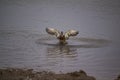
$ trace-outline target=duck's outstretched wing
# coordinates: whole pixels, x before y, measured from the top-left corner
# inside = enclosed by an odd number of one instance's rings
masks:
[[[70,36],[75,36],[80,33],[78,32],[80,31],[72,30],[67,30],[69,31],[65,32],[65,38],[68,39],[69,39]]]
[[[49,34],[54,35],[57,37],[61,36],[60,35],[60,33],[57,29],[51,28],[46,28],[46,32]]]

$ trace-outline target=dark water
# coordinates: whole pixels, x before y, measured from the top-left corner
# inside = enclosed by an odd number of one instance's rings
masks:
[[[76,1],[68,0],[41,0],[42,1],[37,0],[33,1],[33,0],[28,1],[20,0],[22,1],[13,0],[9,1],[5,0],[1,0],[0,3],[0,59],[0,68],[9,67],[32,68],[36,70],[48,70],[53,71],[57,73],[62,72],[69,72],[79,70],[81,69],[86,71],[90,75],[95,76],[99,80],[113,80],[120,72],[120,39],[119,35],[120,17],[120,5],[119,0],[101,0],[103,1],[97,0],[74,0]],[[79,31],[79,35],[68,40],[68,44],[64,45],[59,44],[55,37],[47,35],[44,29],[47,27],[53,27],[59,30],[66,31],[70,29],[75,29]]]

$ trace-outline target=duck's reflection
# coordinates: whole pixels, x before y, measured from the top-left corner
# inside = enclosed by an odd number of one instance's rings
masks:
[[[63,57],[76,57],[77,55],[77,48],[73,48],[72,46],[72,48],[68,45],[64,45],[58,44],[56,45],[47,47],[47,56],[52,57],[58,57],[56,56]]]
[[[54,42],[47,42],[47,41],[51,41],[46,39],[46,40],[45,42],[45,38],[44,40],[40,39],[37,41],[37,44],[42,44],[47,46],[47,50],[46,50],[49,56],[50,55],[73,55],[77,54],[77,49],[84,48],[98,48],[103,47],[108,45],[109,41],[104,39],[100,39],[86,38],[74,38],[70,40],[71,42],[70,44],[68,41],[68,44],[64,44],[56,43],[52,40],[50,40]],[[75,44],[73,43],[76,42]]]

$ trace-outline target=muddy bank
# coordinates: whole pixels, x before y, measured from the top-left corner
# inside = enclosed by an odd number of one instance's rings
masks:
[[[0,69],[0,80],[96,80],[94,77],[90,76],[88,76],[86,72],[82,70],[68,73],[64,74],[65,73],[57,74],[53,73],[55,72],[41,71],[42,72],[33,71],[33,69],[18,69],[12,68],[8,68],[6,69]]]
[[[116,79],[113,80],[120,80],[120,75],[118,75]]]

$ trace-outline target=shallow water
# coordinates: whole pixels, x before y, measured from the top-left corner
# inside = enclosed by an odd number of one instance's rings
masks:
[[[36,70],[48,70],[53,71],[57,73],[61,72],[65,72],[77,71],[81,69],[88,73],[90,75],[94,76],[99,80],[113,80],[119,73],[120,75],[120,53],[120,36],[119,38],[120,12],[120,5],[118,0],[114,1],[104,0],[103,1],[97,0],[91,0],[87,1],[83,0],[69,1],[65,0],[57,1],[51,0],[51,2],[48,1],[50,0],[39,1],[35,1],[35,2],[31,0],[29,1],[14,1],[1,0],[0,3],[0,12],[1,10],[0,19],[0,68],[10,67],[31,68],[35,69]],[[46,26],[47,27],[51,27],[55,28],[59,30],[66,31],[70,29],[75,29],[79,31],[79,35],[75,36],[77,37],[72,37],[68,40],[68,44],[64,45],[60,45],[55,37],[48,35],[45,31]]]
[[[7,30],[1,30],[0,33],[1,38],[0,39],[0,66],[1,68],[8,67],[13,67],[28,68],[32,68],[36,70],[48,70],[58,72],[56,73],[63,72],[67,72],[74,71],[82,69],[89,73],[88,74],[96,76],[97,78],[102,77],[102,79],[105,78],[112,78],[119,73],[120,68],[119,70],[120,65],[118,65],[119,63],[119,54],[114,52],[113,51],[118,48],[113,48],[114,44],[109,40],[105,39],[81,37],[78,36],[74,38],[70,38],[68,41],[68,44],[64,45],[60,45],[56,39],[55,37],[50,36],[47,34],[40,34],[36,32],[26,31],[19,31],[11,30],[5,31]]]

